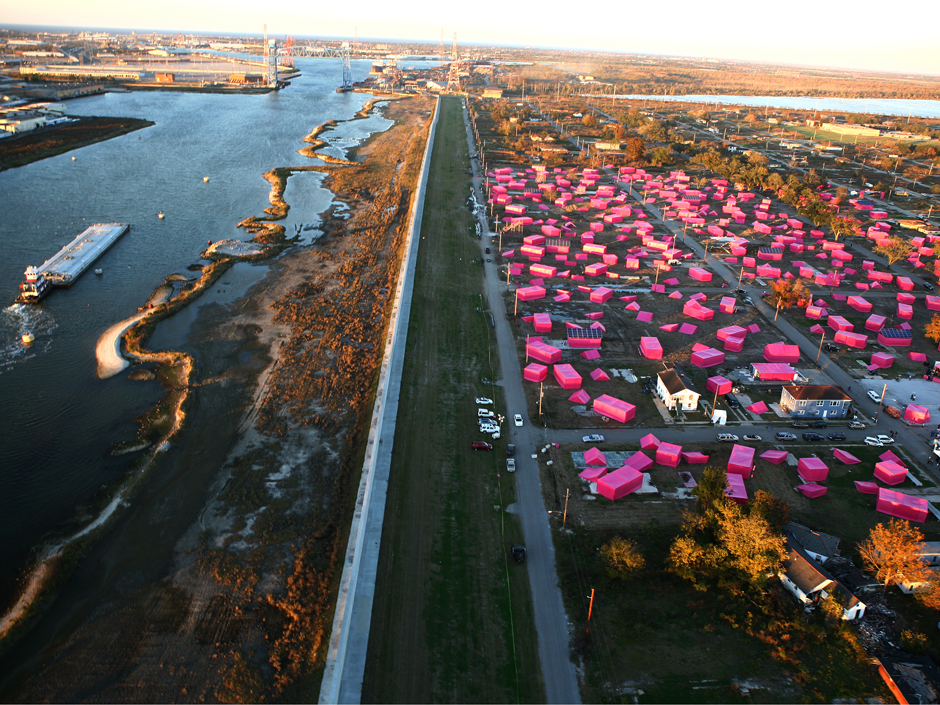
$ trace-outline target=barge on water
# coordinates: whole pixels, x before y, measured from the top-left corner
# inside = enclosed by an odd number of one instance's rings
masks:
[[[40,301],[50,290],[52,286],[68,287],[119,238],[129,229],[129,224],[115,223],[102,224],[98,223],[88,228],[55,255],[38,267],[30,266],[26,269],[24,282],[20,285],[21,293],[17,299],[18,303],[34,303]]]

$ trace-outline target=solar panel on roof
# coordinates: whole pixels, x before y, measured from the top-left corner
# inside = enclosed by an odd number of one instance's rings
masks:
[[[603,332],[599,329],[568,329],[567,333],[567,337],[573,339],[603,339]]]
[[[768,247],[764,247],[759,249],[760,253],[761,252],[773,254],[783,254],[783,248]]]
[[[896,328],[889,328],[880,330],[880,335],[886,338],[901,339],[912,338],[912,334],[911,330]]]

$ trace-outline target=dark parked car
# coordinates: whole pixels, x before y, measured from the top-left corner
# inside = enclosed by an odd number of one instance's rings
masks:
[[[472,448],[475,450],[492,450],[493,446],[487,442],[481,441],[472,441]]]
[[[827,428],[827,422],[824,420],[816,420],[811,423],[809,427],[816,429],[823,429]]]
[[[827,438],[831,441],[842,441],[846,440],[846,435],[841,432],[836,432],[828,435]]]
[[[809,424],[807,422],[798,420],[791,423],[792,428],[800,429],[804,429],[809,428]]]
[[[513,457],[515,452],[515,445],[513,444],[509,444],[506,449],[506,453],[508,457]]]
[[[923,288],[928,291],[933,291],[934,289],[933,285],[930,284],[925,282],[923,285]]]
[[[825,351],[830,352],[838,352],[841,350],[838,346],[831,344],[826,343],[824,347]]]
[[[813,432],[807,432],[802,434],[803,440],[808,441],[822,441],[824,437],[820,434]]]
[[[725,394],[725,398],[727,405],[731,408],[739,408],[740,404],[736,398],[730,394]]]
[[[521,564],[525,561],[526,557],[526,549],[524,545],[512,545],[511,548],[511,555],[516,564]]]

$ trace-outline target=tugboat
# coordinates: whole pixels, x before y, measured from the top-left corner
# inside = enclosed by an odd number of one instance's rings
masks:
[[[40,301],[50,290],[51,286],[49,282],[36,266],[28,266],[24,274],[25,278],[24,282],[20,285],[21,293],[17,299],[17,303],[35,303]]]

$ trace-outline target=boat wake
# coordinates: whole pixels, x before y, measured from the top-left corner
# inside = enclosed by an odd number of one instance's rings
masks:
[[[32,358],[48,350],[52,343],[51,333],[59,326],[51,314],[43,308],[28,304],[15,304],[0,310],[0,374],[13,368],[15,364]],[[35,337],[31,344],[23,343],[23,337],[26,333]]]

